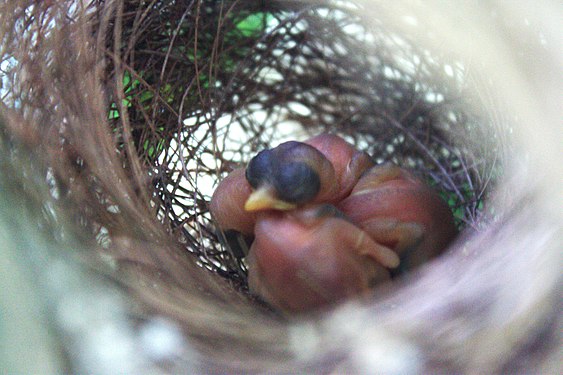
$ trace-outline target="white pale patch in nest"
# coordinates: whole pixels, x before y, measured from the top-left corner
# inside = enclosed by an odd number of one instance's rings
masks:
[[[352,366],[358,373],[408,374],[413,374],[420,373],[422,369],[421,355],[415,346],[406,341],[378,331],[375,329],[359,330],[352,341],[350,349]]]
[[[365,310],[363,306],[356,303],[349,303],[339,310],[326,322],[330,335],[335,341],[346,343],[349,355],[349,362],[336,371],[342,372],[365,373],[404,374],[420,373],[423,365],[422,356],[416,346],[394,333],[370,324],[373,319],[372,312]]]
[[[323,343],[317,327],[310,323],[302,323],[293,325],[288,327],[289,346],[293,351],[294,356],[299,360],[304,361],[310,360],[316,357],[321,349]]]
[[[141,348],[144,354],[152,360],[156,362],[160,362],[172,360],[176,357],[183,353],[186,348],[186,344],[182,332],[177,325],[166,318],[158,317],[149,321],[142,326],[139,333],[140,343]]]
[[[134,355],[137,351],[137,345],[133,338],[132,329],[128,321],[121,319],[124,307],[117,295],[108,293],[103,290],[98,290],[91,293],[85,291],[77,290],[75,292],[65,295],[58,306],[57,317],[58,323],[68,332],[81,333],[79,345],[73,349],[80,355],[79,361],[87,368],[97,370],[93,372],[104,373],[116,372],[123,373],[133,372],[144,359]],[[59,272],[66,272],[62,266],[58,270],[54,266],[52,272],[61,276]],[[67,278],[61,277],[59,282],[64,280],[68,282],[75,281]]]
[[[402,21],[406,24],[410,26],[418,26],[419,24],[418,20],[415,16],[409,15],[405,15],[402,17]]]

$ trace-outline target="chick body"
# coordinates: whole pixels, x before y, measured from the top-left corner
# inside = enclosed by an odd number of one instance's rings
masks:
[[[411,268],[440,253],[455,236],[455,229],[449,208],[432,189],[404,169],[391,165],[374,166],[370,158],[337,136],[322,134],[304,142],[286,142],[273,149],[263,151],[253,158],[246,169],[235,170],[221,182],[212,199],[210,209],[221,229],[235,230],[254,237],[247,260],[250,289],[272,305],[288,312],[304,312],[328,306],[351,296],[364,294],[376,284],[390,279],[390,270],[402,263],[401,269]]]
[[[259,295],[272,305],[286,312],[304,312],[329,306],[346,298],[366,293],[375,284],[390,279],[390,274],[386,267],[395,267],[400,260],[394,252],[377,244],[359,228],[345,219],[332,215],[317,214],[323,207],[314,206],[289,212],[266,212],[259,214],[255,230],[255,240],[251,248],[248,260],[249,287],[255,293]]]
[[[448,206],[438,195],[435,191],[422,181],[406,170],[391,164],[385,164],[376,166],[367,171],[357,183],[349,196],[338,203],[338,207],[349,219],[369,234],[371,238],[381,244],[389,247],[401,256],[402,269],[407,270],[419,265],[440,254],[454,238],[457,233],[452,214]]]

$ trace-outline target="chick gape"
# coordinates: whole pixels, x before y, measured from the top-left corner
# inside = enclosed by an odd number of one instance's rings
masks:
[[[441,253],[456,234],[452,213],[436,193],[406,170],[390,164],[375,166],[369,157],[337,136],[322,134],[303,142],[287,142],[273,149],[264,151],[251,160],[246,170],[236,170],[221,182],[213,196],[210,208],[220,228],[228,232],[237,231],[252,239],[247,259],[249,284],[251,291],[279,309],[289,312],[304,312],[332,305],[348,297],[365,294],[375,285],[389,280],[397,269],[408,270]]]

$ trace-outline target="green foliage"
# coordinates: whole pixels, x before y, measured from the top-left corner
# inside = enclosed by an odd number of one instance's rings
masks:
[[[182,103],[186,117],[205,108],[201,98],[207,98],[210,90],[221,87],[238,69],[242,61],[248,58],[250,52],[273,19],[272,14],[263,12],[233,12],[225,14],[223,20],[216,16],[216,7],[203,8],[201,17],[205,17],[206,23],[195,24],[188,17],[181,25],[169,19],[157,34],[145,34],[147,38],[146,45],[155,47],[151,57],[155,59],[153,69],[125,70],[122,80],[124,95],[120,107],[116,101],[111,103],[108,112],[108,119],[115,125],[114,132],[119,133],[119,123],[121,107],[127,109],[132,123],[133,136],[138,152],[150,159],[158,157],[176,132],[177,120],[172,121],[175,112]],[[146,115],[153,119],[154,126],[149,129],[146,125]],[[161,81],[161,74],[165,74],[165,80]],[[160,72],[161,67],[166,70]]]
[[[471,188],[467,183],[457,187],[463,198],[462,200],[457,193],[453,191],[447,191],[439,190],[439,194],[441,197],[448,205],[453,214],[455,221],[459,228],[462,224],[467,215],[464,211],[467,203],[474,199],[475,192]],[[483,209],[483,201],[481,198],[477,203],[477,210],[480,211]]]
[[[236,24],[236,28],[243,36],[247,37],[251,37],[255,38],[260,36],[268,25],[274,19],[271,13],[257,12],[249,15],[241,20]]]

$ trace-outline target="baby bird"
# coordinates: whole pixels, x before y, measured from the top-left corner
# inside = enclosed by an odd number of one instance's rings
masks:
[[[399,263],[399,257],[391,250],[375,242],[362,230],[350,222],[332,205],[323,204],[301,208],[291,211],[260,212],[255,229],[255,238],[247,258],[249,289],[280,310],[291,313],[301,313],[326,307],[350,297],[365,294],[376,284],[391,278],[388,268],[395,268]]]
[[[261,151],[251,160],[247,167],[245,177],[254,190],[245,203],[245,211],[256,211],[268,209],[285,210],[295,209],[298,205],[329,197],[337,187],[335,183],[335,171],[333,166],[323,154],[315,148],[305,143],[291,141],[280,144],[277,148]]]
[[[392,164],[384,164],[373,167],[364,173],[355,186],[350,195],[338,203],[338,208],[354,223],[364,230],[374,240],[380,244],[389,247],[401,257],[401,270],[405,271],[417,266],[440,254],[456,236],[457,230],[454,224],[453,216],[448,206],[435,191],[411,173],[404,169]]]
[[[281,144],[275,148],[262,151],[251,160],[246,169],[242,168],[234,170],[221,182],[214,193],[210,203],[210,210],[219,227],[225,230],[234,230],[251,236],[256,220],[256,211],[277,210],[285,211],[294,209],[305,204],[324,203],[335,203],[349,194],[363,172],[374,164],[367,154],[359,151],[338,136],[327,134],[321,134],[303,143],[292,141]]]
[[[368,155],[355,149],[340,137],[328,134],[321,134],[303,143],[291,141],[282,144],[271,150],[264,150],[251,160],[246,171],[246,179],[255,190],[244,205],[247,211],[255,211],[267,209],[290,210],[306,203],[314,203],[325,202],[334,203],[348,195],[362,173],[374,164]]]
[[[252,291],[274,306],[286,312],[304,312],[329,306],[348,297],[365,293],[374,285],[391,278],[391,272],[401,264],[401,269],[408,269],[441,252],[456,233],[448,207],[433,191],[411,174],[392,165],[374,166],[370,158],[337,136],[323,134],[304,142],[286,142],[273,149],[260,152],[251,160],[246,169],[235,170],[220,183],[212,198],[210,209],[221,230],[233,230],[254,238],[247,258],[249,286]]]

